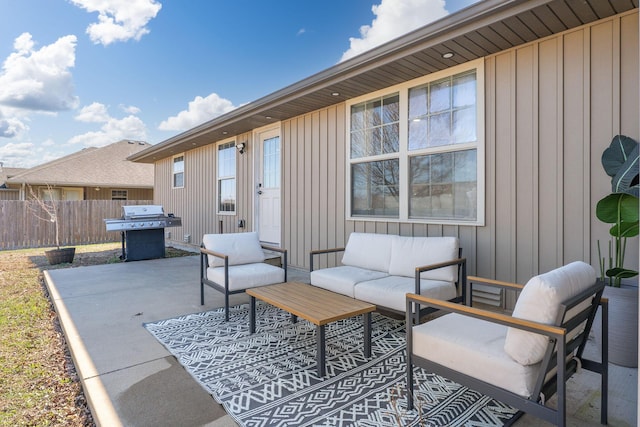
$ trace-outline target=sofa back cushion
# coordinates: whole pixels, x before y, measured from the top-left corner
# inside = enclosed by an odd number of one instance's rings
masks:
[[[265,254],[260,244],[259,237],[257,232],[248,232],[244,233],[208,234],[203,236],[203,244],[205,248],[229,256],[229,265],[236,265],[263,262],[265,259]],[[224,260],[220,258],[209,255],[208,260],[210,267],[224,266]]]
[[[534,277],[525,285],[514,307],[513,316],[546,324],[556,324],[561,303],[585,290],[594,284],[596,280],[595,270],[588,264],[578,261]],[[536,364],[542,360],[548,343],[548,337],[514,328],[508,328],[504,349],[514,360],[523,365]]]
[[[345,265],[384,272],[388,272],[392,248],[392,240],[394,236],[382,234],[364,233],[353,232],[350,236],[343,255],[342,262]]]
[[[458,258],[458,253],[459,243],[457,237],[417,237],[393,236],[392,250],[389,268],[389,274],[398,276],[415,277],[415,268],[447,261],[453,260]],[[452,282],[457,281],[457,266],[451,266],[425,272],[420,276],[424,279],[438,280]]]

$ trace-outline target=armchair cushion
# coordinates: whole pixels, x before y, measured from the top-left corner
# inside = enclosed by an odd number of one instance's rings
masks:
[[[262,263],[265,259],[265,255],[260,243],[257,232],[248,232],[244,233],[212,234],[207,234],[203,236],[203,243],[206,249],[228,255],[229,259],[229,265],[235,265],[255,263]],[[210,267],[224,266],[224,260],[208,254],[208,262]]]
[[[342,264],[351,266],[388,273],[389,269],[389,264],[391,256],[392,244],[393,236],[380,234],[366,233],[355,233],[351,233],[343,255]]]
[[[595,270],[588,264],[578,261],[534,277],[525,285],[514,307],[513,316],[546,324],[556,324],[561,302],[592,286],[596,280]],[[531,365],[540,362],[544,356],[548,341],[547,337],[537,334],[510,327],[507,332],[504,349],[514,360],[523,365]]]
[[[513,392],[527,398],[531,396],[535,388],[535,384],[541,365],[522,365],[513,360],[503,349],[507,327],[503,325],[452,313],[413,327],[413,354],[432,361],[441,365]]]
[[[229,282],[228,291],[234,291],[241,290],[255,287],[284,282],[284,269],[268,264],[259,262],[255,263],[229,266]],[[207,270],[207,278],[219,284],[224,284],[224,267],[209,267]]]
[[[389,264],[389,273],[393,275],[409,277],[415,277],[415,268],[453,260],[458,257],[458,239],[454,237],[417,237],[393,236],[392,245],[391,258]],[[421,278],[425,279],[438,280],[453,282],[457,281],[457,266],[450,266],[421,273]]]
[[[359,283],[355,288],[354,297],[359,300],[365,301],[378,306],[389,308],[400,311],[405,311],[406,307],[406,293],[415,293],[415,278],[396,276],[388,276],[381,278],[367,281]],[[455,286],[452,282],[421,279],[420,295],[442,300],[448,300],[456,297],[456,290]]]

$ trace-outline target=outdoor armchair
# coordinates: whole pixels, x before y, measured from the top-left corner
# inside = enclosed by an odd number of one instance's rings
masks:
[[[229,321],[229,295],[245,292],[246,289],[266,285],[287,282],[287,250],[261,244],[257,232],[248,232],[246,233],[209,234],[204,235],[200,250],[200,287],[201,305],[204,305],[204,285],[209,286],[223,293],[225,302],[225,320]],[[283,258],[282,268],[266,263],[264,250],[274,251],[282,254]]]
[[[559,426],[566,426],[566,381],[581,367],[601,374],[601,423],[607,424],[608,347],[605,339],[602,346],[600,362],[584,359],[583,352],[598,306],[602,305],[602,323],[603,337],[607,335],[607,301],[601,297],[605,283],[596,282],[595,272],[591,266],[582,262],[575,262],[530,279],[526,286],[468,276],[468,293],[478,283],[517,291],[519,295],[512,316],[469,306],[471,298],[466,298],[468,305],[462,305],[411,294],[407,294],[407,368],[408,408],[412,409],[419,400],[414,394],[414,367],[422,368],[492,397],[519,410],[507,425],[511,424],[525,412]],[[422,324],[411,308],[415,304],[429,306],[446,314]],[[545,404],[555,393],[557,397],[556,409]]]

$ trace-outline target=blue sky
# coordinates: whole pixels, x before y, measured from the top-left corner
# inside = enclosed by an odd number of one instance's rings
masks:
[[[124,139],[142,140],[155,144],[226,112],[301,80],[382,43],[466,7],[478,0],[278,0],[270,2],[259,0],[0,0],[0,161],[7,167],[31,167],[91,146],[102,146]]]

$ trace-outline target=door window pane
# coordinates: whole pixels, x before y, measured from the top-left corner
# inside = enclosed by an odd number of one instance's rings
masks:
[[[280,188],[280,141],[279,137],[275,137],[264,140],[263,145],[263,187],[267,189],[274,188]]]

